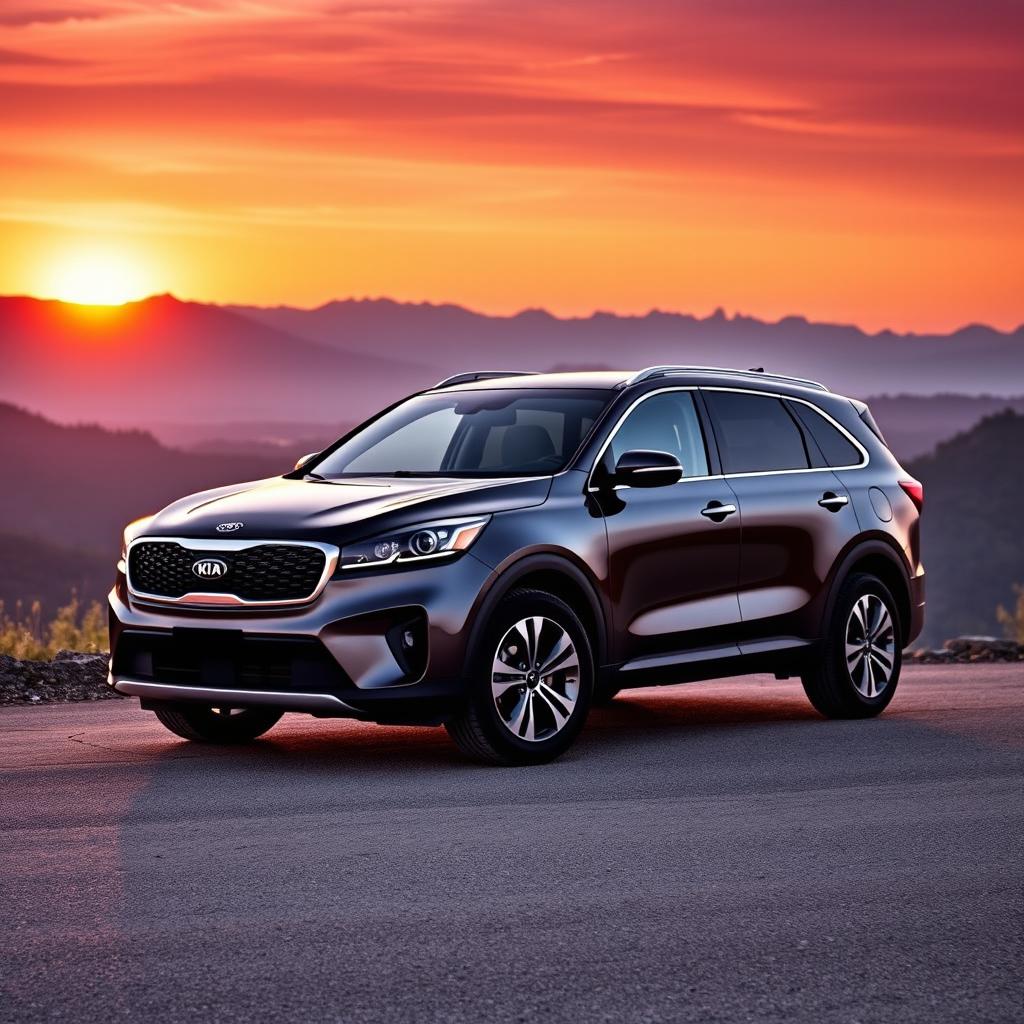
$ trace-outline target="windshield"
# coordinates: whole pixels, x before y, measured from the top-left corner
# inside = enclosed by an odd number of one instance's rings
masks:
[[[326,478],[361,476],[438,476],[471,477],[548,475],[562,470],[579,447],[610,398],[607,392],[583,390],[485,390],[416,396],[363,427],[314,467],[314,474]]]

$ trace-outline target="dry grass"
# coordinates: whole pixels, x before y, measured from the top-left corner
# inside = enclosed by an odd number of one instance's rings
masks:
[[[997,610],[997,617],[1007,637],[1020,643],[1024,643],[1024,586],[1017,584],[1014,588],[1017,600],[1013,608],[1008,610],[1004,606],[1000,605]]]
[[[26,609],[18,601],[12,616],[0,601],[0,652],[20,659],[37,660],[49,660],[60,650],[93,652],[106,650],[108,645],[106,613],[98,601],[84,607],[74,594],[70,602],[58,610],[52,620],[44,623],[40,603],[36,602]]]

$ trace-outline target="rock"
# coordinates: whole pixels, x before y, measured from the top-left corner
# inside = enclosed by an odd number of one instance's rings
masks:
[[[914,652],[913,659],[927,663],[954,662],[972,663],[985,662],[1011,662],[1024,660],[1024,646],[1016,641],[988,636],[965,635],[947,640],[941,651]]]
[[[23,661],[7,655],[0,655],[0,705],[23,704],[35,704],[117,698],[121,697],[106,685],[108,655],[66,651],[62,651],[51,661]]]
[[[1014,641],[987,636],[962,636],[945,641],[944,647],[955,654],[979,654],[986,653],[998,656],[1017,655],[1021,646]]]
[[[910,656],[914,661],[929,663],[942,663],[951,661],[956,657],[952,651],[944,649],[919,649],[913,652]]]
[[[98,653],[91,653],[62,649],[55,654],[52,662],[65,662],[88,663],[96,659],[106,660],[109,655]]]

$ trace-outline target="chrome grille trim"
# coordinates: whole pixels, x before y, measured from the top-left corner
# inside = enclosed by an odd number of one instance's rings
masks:
[[[140,601],[172,606],[211,607],[281,608],[309,604],[317,599],[336,570],[341,550],[335,545],[314,541],[298,541],[271,539],[217,539],[143,536],[134,539],[128,546],[125,557],[125,573],[129,594]],[[245,599],[231,593],[191,592],[179,597],[170,597],[138,590],[132,584],[130,570],[131,552],[136,545],[160,543],[174,544],[194,551],[240,551],[265,545],[304,547],[317,549],[325,555],[325,565],[320,578],[311,594],[302,598],[279,600],[257,600]]]

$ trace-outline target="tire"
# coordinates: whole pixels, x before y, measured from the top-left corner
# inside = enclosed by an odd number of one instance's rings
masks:
[[[561,599],[540,590],[516,589],[501,602],[486,625],[467,686],[467,703],[444,727],[460,750],[473,760],[492,765],[529,765],[549,762],[568,749],[584,725],[592,700],[594,680],[593,656],[586,631],[573,610]],[[545,661],[552,667],[544,674]]]
[[[182,709],[177,707],[155,710],[156,717],[171,732],[190,741],[217,744],[229,744],[249,742],[265,733],[279,721],[284,713],[273,709],[256,708],[240,709],[216,709],[209,706],[200,705],[194,708]]]
[[[873,575],[857,573],[845,580],[840,589],[817,661],[802,674],[801,678],[805,692],[813,706],[825,717],[839,719],[867,718],[879,715],[891,701],[898,683],[902,661],[902,628],[894,599],[884,583]]]

